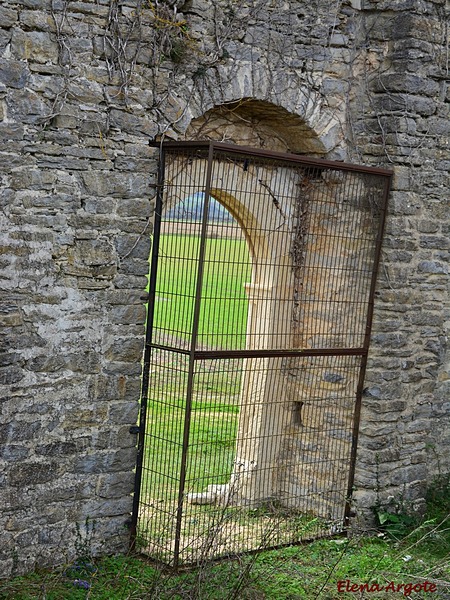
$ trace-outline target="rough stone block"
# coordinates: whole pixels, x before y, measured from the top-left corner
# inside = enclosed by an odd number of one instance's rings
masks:
[[[3,52],[10,43],[11,37],[11,32],[7,30],[0,29],[0,53],[3,54]]]
[[[118,197],[124,200],[128,198],[142,198],[147,196],[149,188],[149,180],[147,176],[137,174],[125,173],[121,174],[115,173],[88,171],[82,174],[83,182],[87,193],[92,195],[101,197],[108,196]],[[147,215],[150,211],[148,202]]]
[[[48,13],[36,10],[22,10],[20,13],[20,22],[24,29],[33,31],[34,30],[48,31],[54,32],[56,28],[54,20]]]
[[[131,199],[127,200],[123,200],[118,203],[117,212],[119,216],[126,217],[147,217],[151,214],[153,205],[148,199]],[[142,185],[142,182],[139,182],[139,185]]]
[[[23,370],[19,367],[9,367],[5,368],[0,368],[0,384],[7,385],[16,384],[24,378],[25,374]]]
[[[439,84],[431,79],[408,73],[401,74],[397,73],[383,74],[374,78],[373,89],[377,92],[405,92],[409,94],[424,95],[434,97],[439,93]]]
[[[126,376],[121,376],[115,377],[98,374],[89,378],[88,385],[89,383],[88,392],[89,397],[94,401],[106,402],[110,400],[116,400],[123,397],[126,386]]]
[[[96,82],[87,80],[88,79],[77,78],[76,81],[70,83],[69,92],[74,99],[79,102],[82,103],[97,105],[101,103],[104,99],[102,86]]]
[[[14,327],[23,325],[23,316],[22,312],[18,306],[14,304],[0,304],[0,325],[3,327]],[[2,253],[2,249],[0,246],[0,254]]]
[[[121,339],[117,339],[106,351],[106,356],[109,360],[125,362],[139,362],[141,358],[143,350],[143,341],[140,339],[130,338],[132,339],[123,338]]]
[[[440,223],[437,222],[432,220],[422,220],[417,224],[417,228],[419,232],[424,233],[434,233],[438,232],[440,227]]]
[[[10,114],[19,122],[23,123],[34,124],[42,122],[46,116],[51,113],[50,106],[42,100],[42,98],[37,94],[29,90],[18,90],[9,94],[6,100]]]
[[[30,72],[26,62],[0,59],[0,82],[9,87],[17,89],[23,89],[28,83],[30,76]]]
[[[74,465],[74,473],[86,473],[90,474],[111,473],[123,471],[132,470],[135,464],[136,456],[135,448],[121,450],[114,452],[109,452],[92,454],[76,459]]]
[[[131,256],[121,259],[121,268],[129,274],[140,275],[147,275],[149,271],[148,258],[139,259],[135,258]]]
[[[37,446],[35,451],[37,455],[52,456],[65,456],[77,453],[79,450],[79,444],[73,441],[57,441],[48,444],[42,445]]]
[[[125,424],[134,425],[137,421],[139,405],[138,404],[138,395],[134,402],[126,402],[115,403],[111,404],[109,411],[109,417],[108,422],[116,424]]]
[[[448,274],[448,266],[437,261],[421,261],[418,266],[418,271],[423,273],[436,274]]]
[[[0,6],[0,25],[5,28],[8,28],[14,25],[18,19],[18,12],[12,8],[9,8],[5,6]]]
[[[107,498],[118,498],[128,496],[133,492],[134,484],[134,473],[115,473],[113,474],[103,475],[99,477],[97,492],[100,497]]]
[[[49,461],[45,463],[35,462],[24,462],[18,465],[9,473],[9,483],[14,487],[19,487],[21,488],[49,482],[54,480],[56,478],[58,471],[58,466],[56,462]]]
[[[104,370],[108,375],[122,375],[131,378],[137,376],[139,377],[141,373],[141,365],[136,363],[128,362],[120,362],[111,360],[105,363]],[[144,347],[144,343],[142,340],[142,347]]]
[[[148,284],[148,277],[138,277],[130,275],[119,273],[114,280],[114,284],[116,288],[120,289],[124,289],[128,290],[133,289],[142,291],[143,294]]]
[[[14,444],[10,444],[0,449],[0,458],[8,462],[15,463],[19,463],[25,460],[30,454],[30,449],[24,446]]]
[[[138,158],[131,157],[127,155],[123,157],[117,157],[115,161],[115,168],[118,170],[138,172],[145,172],[151,174],[155,173],[155,163],[152,159]]]
[[[113,308],[110,312],[110,318],[111,322],[119,324],[137,324],[144,325],[146,318],[146,309],[144,305],[133,305],[129,306],[118,306]]]
[[[390,112],[394,114],[403,113],[416,113],[419,115],[426,115],[428,116],[434,114],[436,110],[436,103],[434,99],[428,98],[422,98],[422,96],[399,93],[393,93],[391,94],[380,94],[374,98],[374,105],[375,109],[383,113]]]
[[[58,62],[58,46],[55,40],[48,32],[38,31],[29,31],[25,32],[20,29],[14,29],[11,41],[11,50],[14,57],[20,60],[31,60],[38,63]]]
[[[139,117],[127,112],[113,109],[110,116],[111,120],[111,126],[128,133],[135,134],[144,134],[152,137],[156,135],[158,131],[158,127],[156,123],[145,117]]]
[[[65,357],[65,363],[67,368],[75,372],[78,372],[86,374],[98,373],[101,369],[101,359],[97,352],[89,351],[85,351],[74,354],[70,354]]]
[[[106,115],[96,114],[94,115],[90,115],[83,118],[79,125],[79,130],[81,134],[86,135],[90,135],[95,137],[104,136],[109,131],[109,126]],[[115,162],[116,169],[117,167],[117,159]]]

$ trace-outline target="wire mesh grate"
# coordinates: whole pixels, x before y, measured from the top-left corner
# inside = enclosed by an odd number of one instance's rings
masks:
[[[390,175],[387,171],[239,148],[215,143],[174,143],[162,145],[151,276],[134,517],[135,541],[142,552],[173,566],[247,551],[295,543],[343,530],[348,516],[355,457],[362,385],[368,350],[376,273],[380,250]]]

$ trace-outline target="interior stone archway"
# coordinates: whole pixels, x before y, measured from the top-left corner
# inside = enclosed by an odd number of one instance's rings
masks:
[[[282,212],[276,208],[272,198],[250,171],[246,172],[226,165],[227,172],[216,171],[210,192],[233,216],[241,226],[249,247],[252,260],[252,281],[244,286],[249,302],[247,329],[247,349],[253,349],[251,341],[258,339],[262,348],[292,348],[292,303],[282,303],[282,310],[277,310],[276,299],[284,295],[291,299],[294,295],[294,273],[291,252],[295,205],[284,206]],[[282,449],[284,433],[288,428],[293,415],[291,394],[284,404],[272,401],[274,396],[284,397],[287,383],[282,375],[281,358],[246,358],[240,401],[241,406],[234,467],[230,482],[225,485],[211,485],[205,493],[190,495],[190,501],[232,503],[257,505],[277,495],[281,483],[274,478]],[[214,107],[191,122],[185,134],[187,140],[214,140],[275,151],[322,156],[326,154],[327,148],[318,135],[300,116],[272,103],[254,98],[241,98]],[[287,171],[273,176],[269,188],[276,197],[280,186],[285,186]],[[221,188],[221,181],[235,181],[234,188],[240,191],[233,196]],[[256,191],[261,200],[256,207],[244,190]],[[291,198],[297,198],[299,181],[291,180]],[[271,231],[272,240],[264,239],[259,231]],[[283,248],[281,257],[273,256],[273,248]],[[283,268],[267,267],[282,264]],[[274,234],[280,239],[274,244]],[[246,179],[255,179],[250,184]]]
[[[203,540],[214,520],[228,506],[226,532],[235,537],[229,549],[240,544],[240,518],[258,516],[250,525],[252,539],[266,518],[286,522],[286,538],[280,530],[279,542],[298,538],[297,524],[312,515],[319,530],[343,526],[351,509],[348,499],[353,481],[363,377],[367,357],[375,277],[390,173],[363,167],[221,143],[191,141],[162,143],[150,289],[150,312],[159,307],[149,321],[149,341],[144,372],[152,379],[150,423],[156,428],[148,437],[149,448],[157,449],[164,442],[168,452],[150,452],[143,474],[147,476],[148,498],[140,513],[159,520],[148,541],[161,547],[158,536],[166,529],[176,557]],[[220,274],[243,267],[248,274],[248,259],[229,245],[212,243],[215,238],[243,241],[237,230],[244,233],[252,259],[251,280],[245,284],[248,305],[236,288],[237,279],[213,278]],[[218,224],[208,202],[213,197],[236,219],[232,224]],[[190,198],[201,193],[204,199],[201,221],[191,228]],[[158,280],[158,258],[167,258],[176,266],[175,289],[167,284],[171,273],[163,269]],[[161,220],[164,211],[186,201],[186,210],[179,220],[175,214]],[[159,239],[167,221],[167,232],[175,234],[166,248],[164,239],[159,253]],[[247,335],[242,337],[242,306],[248,306]],[[187,232],[196,239],[187,241],[175,232]],[[165,293],[180,304],[162,302]],[[200,531],[193,532],[191,526],[198,519]],[[167,424],[167,434],[155,423]],[[226,545],[221,534],[216,543]],[[143,388],[144,399],[151,387]]]
[[[279,356],[247,355],[241,392],[240,413],[234,465],[228,484],[210,484],[206,490],[187,494],[191,502],[231,504],[253,506],[275,501],[296,510],[311,510],[321,515],[338,519],[347,496],[355,395],[359,379],[359,359],[352,359],[351,348],[357,356],[366,342],[366,309],[372,276],[377,204],[373,199],[380,191],[371,179],[352,172],[343,173],[320,162],[312,169],[293,169],[288,157],[278,161],[234,160],[224,153],[210,162],[204,153],[191,158],[180,155],[166,179],[165,200],[168,209],[195,192],[206,191],[223,205],[238,222],[247,240],[253,262],[252,279],[245,287],[249,302],[247,337],[247,351],[282,350]],[[318,350],[306,360],[297,354],[307,350]],[[303,255],[309,256],[306,270],[302,267]],[[283,353],[293,349],[292,360]],[[350,349],[347,356],[338,349]]]

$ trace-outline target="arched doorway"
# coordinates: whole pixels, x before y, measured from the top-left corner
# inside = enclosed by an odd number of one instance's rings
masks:
[[[212,143],[182,143],[163,145],[153,254],[150,287],[149,323],[144,370],[143,396],[135,514],[147,553],[173,564],[263,547],[292,543],[342,527],[348,515],[357,438],[359,405],[369,340],[371,311],[389,177],[384,171]],[[203,197],[202,218],[194,227],[187,217],[177,224],[169,252],[161,242],[162,214],[197,194]],[[252,279],[244,285],[248,301],[246,337],[237,325],[247,300],[220,276],[227,266],[230,271],[246,268]],[[209,218],[214,201],[231,213],[235,221],[221,224]],[[162,275],[157,266],[163,255],[182,274],[171,277],[170,269]],[[245,237],[251,260],[238,251],[231,240]],[[208,269],[215,269],[215,284],[209,285]],[[177,290],[171,289],[172,279],[178,281]],[[219,328],[203,327],[208,320]],[[146,402],[153,411],[146,413]]]

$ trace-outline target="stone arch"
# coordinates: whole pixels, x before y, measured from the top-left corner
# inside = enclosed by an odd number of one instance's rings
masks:
[[[260,78],[260,88],[245,75],[245,69],[233,79],[240,87],[212,85],[209,110],[193,111],[193,117],[185,133],[186,140],[213,140],[279,151],[330,157],[330,152],[339,143],[336,134],[340,127],[335,117],[320,109],[322,104],[316,92],[301,89],[295,98],[274,99],[272,90],[265,85],[269,78]],[[249,303],[247,331],[247,348],[252,349],[251,340],[257,338],[273,348],[290,348],[293,340],[285,338],[292,315],[286,302],[283,310],[277,310],[275,299],[280,297],[281,288],[287,294],[293,295],[292,260],[289,254],[294,206],[283,207],[290,222],[281,228],[281,216],[265,189],[255,181],[249,187],[244,180],[252,176],[251,170],[245,172],[228,164],[226,175],[216,168],[210,192],[233,216],[241,226],[252,256],[252,280],[245,288]],[[281,358],[254,358],[246,360],[241,392],[241,406],[233,471],[228,485],[211,485],[204,493],[190,495],[191,502],[218,502],[228,504],[258,505],[277,495],[279,483],[274,477],[282,448],[283,434],[292,418],[291,402],[272,402],[272,396],[279,395],[282,399],[286,383],[282,378]],[[257,189],[262,201],[259,209],[252,204],[242,191],[232,196],[222,189],[221,180],[234,180],[234,190]],[[272,230],[280,237],[285,236],[285,240],[275,245],[252,232]],[[259,269],[259,265],[285,264],[281,269]],[[282,257],[270,256],[274,247],[284,248]],[[276,176],[270,188],[277,190]],[[294,191],[296,182],[291,182]]]
[[[240,100],[216,106],[192,121],[186,133],[186,139],[210,139],[234,143],[247,146],[267,148],[274,151],[289,152],[321,156],[326,155],[327,149],[317,134],[300,116],[290,112],[281,106],[276,106],[265,101],[244,98]]]
[[[295,206],[283,206],[283,219],[267,191],[253,175],[251,169],[245,171],[232,163],[214,165],[210,194],[217,200],[236,218],[243,230],[252,254],[253,266],[252,280],[245,288],[249,301],[247,333],[248,349],[252,350],[251,339],[259,338],[263,348],[292,348],[296,344],[292,327],[293,317],[292,303],[285,303],[281,311],[275,300],[282,297],[281,289],[287,297],[294,297],[293,265],[290,254]],[[285,436],[292,427],[292,399],[298,395],[298,389],[284,378],[282,358],[274,357],[248,358],[241,390],[241,407],[234,466],[230,481],[224,485],[211,485],[203,492],[189,495],[191,502],[233,504],[257,506],[285,494],[288,477],[282,474],[281,458],[289,439]],[[317,132],[299,112],[289,112],[284,106],[261,99],[247,97],[217,105],[193,119],[185,134],[186,139],[209,139],[262,148],[329,157],[329,141],[326,137],[327,127]],[[282,178],[290,177],[288,170],[277,168],[271,176],[270,189],[277,195]],[[271,231],[274,236],[285,236],[285,241],[276,244],[255,234],[256,230]],[[321,483],[316,485],[318,492],[318,512],[330,514],[334,509],[321,499]],[[255,190],[262,201],[255,207],[246,196],[247,189]],[[300,181],[292,179],[288,185],[292,187],[292,193],[285,195],[293,199],[297,197]],[[271,253],[275,247],[282,248],[281,255],[275,258]],[[233,180],[233,196],[228,191],[225,182]],[[271,263],[285,268],[266,268]],[[302,500],[297,500],[296,508],[301,506]],[[248,185],[246,179],[253,178],[252,184]],[[340,486],[345,488],[345,481],[340,482]],[[329,118],[328,123],[337,123]],[[335,282],[338,288],[343,283]],[[266,267],[259,269],[261,263]]]
[[[221,133],[214,134],[211,129],[206,136],[204,130],[200,137],[194,137],[199,124],[207,117],[210,122],[212,116],[216,117],[223,116],[226,111],[233,113],[242,123],[251,118],[253,128],[257,121],[265,123],[278,138],[281,134],[284,139],[285,149],[297,153],[324,155],[331,159],[346,159],[345,143],[343,137],[343,124],[346,120],[346,99],[343,94],[341,101],[334,101],[334,106],[329,106],[319,80],[315,85],[299,79],[295,87],[280,95],[278,86],[273,85],[274,75],[268,65],[262,63],[238,62],[229,67],[223,66],[214,70],[207,71],[196,85],[198,93],[191,99],[186,115],[188,125],[184,135],[185,139],[211,139],[223,141]],[[279,149],[267,145],[274,150]],[[238,143],[234,137],[233,142]]]

